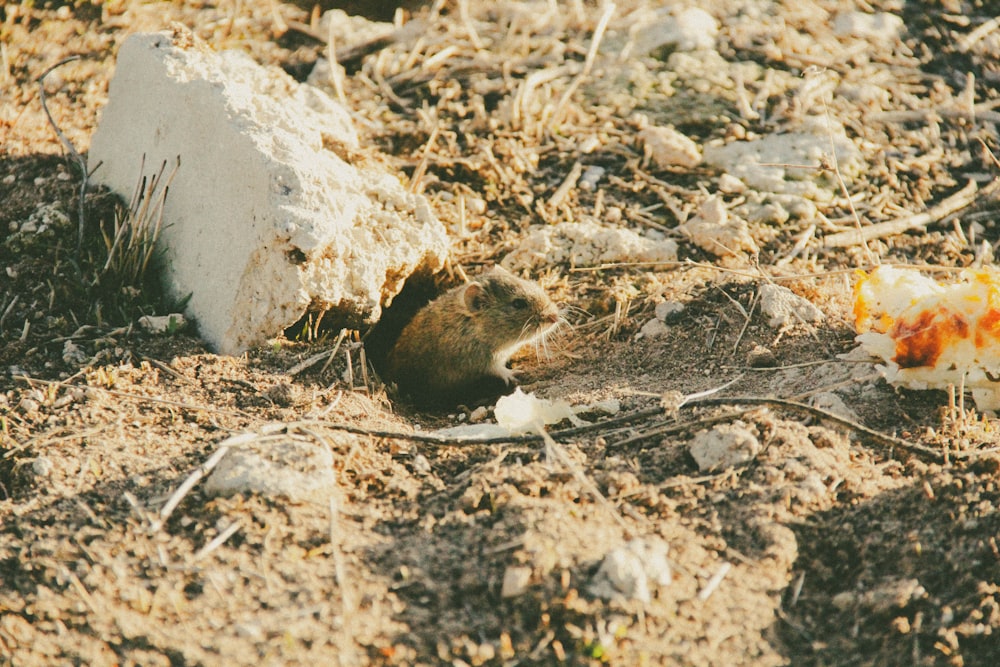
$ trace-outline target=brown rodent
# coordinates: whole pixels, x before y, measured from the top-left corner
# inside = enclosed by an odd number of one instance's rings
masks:
[[[543,337],[554,329],[561,320],[557,307],[538,285],[517,277],[497,266],[473,281],[450,290],[421,309],[405,327],[388,354],[385,367],[387,379],[396,382],[401,391],[417,403],[426,404],[455,403],[471,397],[484,386],[492,386],[497,394],[513,383],[515,375],[506,365],[512,355],[520,348]]]

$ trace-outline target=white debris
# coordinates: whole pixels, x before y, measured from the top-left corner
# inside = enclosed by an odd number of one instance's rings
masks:
[[[399,292],[405,279],[416,270],[432,272],[442,267],[449,247],[445,231],[422,196],[409,193],[395,176],[373,166],[355,167],[344,159],[360,146],[348,113],[317,88],[298,83],[277,68],[262,68],[240,51],[215,52],[192,43],[192,36],[160,34],[132,34],[121,47],[109,97],[89,153],[91,165],[102,163],[93,180],[130,199],[139,178],[180,163],[166,199],[161,236],[167,291],[178,300],[190,296],[187,314],[197,320],[199,332],[216,351],[232,354],[265,341],[297,321],[309,306],[324,308],[346,325],[372,321],[380,315],[382,303]]]
[[[711,196],[702,204],[697,215],[679,225],[677,229],[703,250],[718,256],[734,255],[742,251],[757,252],[758,248],[750,232],[747,222],[728,213],[722,200],[717,196]]]
[[[616,414],[620,409],[620,402],[613,399],[582,405],[572,405],[564,400],[552,400],[539,398],[533,393],[525,393],[519,386],[509,395],[499,398],[493,410],[497,423],[464,424],[434,431],[434,435],[457,439],[475,439],[501,437],[537,432],[538,428],[568,420],[576,427],[587,423],[576,415],[594,412],[603,412],[607,414]]]
[[[673,128],[662,126],[649,125],[640,130],[638,136],[642,143],[646,160],[651,159],[656,166],[662,169],[674,167],[691,168],[697,166],[702,160],[702,155],[697,143]]]
[[[889,579],[875,583],[871,589],[863,591],[844,591],[832,597],[832,603],[837,609],[844,611],[854,608],[859,608],[870,614],[877,615],[886,614],[905,607],[912,602],[927,597],[927,591],[916,578],[906,579]]]
[[[735,176],[729,173],[724,173],[718,177],[717,187],[717,191],[728,194],[737,194],[745,192],[747,188],[745,183]]]
[[[669,585],[672,577],[667,557],[668,545],[658,538],[635,538],[607,553],[589,585],[589,590],[592,595],[605,599],[637,600],[646,603],[650,602],[655,588]]]
[[[237,493],[253,493],[271,496],[282,496],[296,502],[312,502],[325,506],[336,493],[336,485],[331,448],[310,442],[287,439],[277,441],[267,438],[262,438],[232,447],[212,471],[204,485],[207,494],[228,496]],[[354,441],[354,435],[339,433],[336,437]]]
[[[685,306],[682,302],[674,301],[664,301],[656,304],[654,312],[657,318],[665,322],[673,321],[679,317],[685,310]]]
[[[807,323],[818,322],[823,319],[823,313],[814,305],[806,299],[797,295],[786,287],[769,283],[760,285],[760,310],[768,319],[769,326],[776,328],[781,328],[803,322]]]
[[[532,574],[532,568],[527,566],[510,566],[505,569],[501,587],[501,598],[508,598],[517,597],[523,594],[528,588]]]
[[[175,333],[184,329],[187,325],[187,321],[183,314],[177,313],[160,316],[144,316],[139,318],[138,323],[145,330],[154,334]]]
[[[582,425],[581,421],[577,419],[573,407],[565,400],[553,401],[536,397],[533,393],[525,394],[519,386],[513,393],[498,400],[494,409],[494,415],[498,425],[506,429],[512,434],[532,432],[545,425],[557,423],[568,419],[576,425]]]
[[[605,226],[592,219],[586,219],[575,222],[563,222],[549,226],[534,226],[514,251],[505,256],[501,263],[507,269],[519,271],[566,263],[579,267],[618,262],[671,262],[677,260],[677,243],[670,239],[653,239],[645,238],[630,230],[618,227]]]
[[[834,33],[839,36],[851,36],[873,42],[884,43],[893,43],[899,40],[905,27],[904,18],[890,13],[882,12],[872,14],[858,11],[838,13],[833,22]]]
[[[456,425],[452,427],[442,428],[434,431],[432,434],[440,437],[455,440],[478,440],[507,437],[511,435],[509,430],[495,423],[472,423]]]
[[[32,472],[38,477],[47,477],[51,475],[55,467],[53,462],[49,457],[39,456],[32,461]]]
[[[795,194],[820,201],[830,201],[834,196],[834,181],[825,176],[821,165],[832,162],[832,150],[836,150],[838,167],[846,179],[861,173],[864,163],[859,150],[848,137],[842,125],[828,126],[827,119],[823,117],[806,120],[801,130],[780,134],[773,134],[752,140],[707,144],[703,150],[704,162],[734,175],[751,188],[772,193]]]
[[[595,165],[590,165],[584,170],[579,180],[578,186],[583,190],[588,191],[595,190],[599,182],[604,176],[606,172],[606,168]]]
[[[71,340],[66,340],[63,347],[62,358],[65,364],[73,366],[84,364],[89,358],[88,354]]]
[[[637,55],[647,55],[654,51],[665,49],[688,51],[699,49],[714,49],[719,28],[718,22],[710,13],[698,8],[689,8],[678,10],[670,7],[650,12],[636,12],[633,27],[634,50]]]
[[[832,413],[844,418],[855,421],[859,419],[857,413],[852,410],[840,396],[833,392],[823,392],[814,395],[811,399],[811,404],[818,408]]]
[[[740,421],[736,421],[731,424],[722,424],[707,431],[701,431],[695,435],[689,446],[689,452],[702,472],[716,471],[750,462],[760,452],[760,444],[755,435]]]
[[[652,318],[644,324],[636,335],[636,339],[649,338],[653,339],[665,336],[671,331],[662,320],[658,318]]]

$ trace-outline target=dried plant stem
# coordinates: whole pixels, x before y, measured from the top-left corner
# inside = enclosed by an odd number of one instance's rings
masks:
[[[978,190],[976,183],[970,180],[963,189],[922,213],[907,216],[848,231],[825,236],[823,243],[826,248],[848,247],[875,239],[900,234],[913,229],[923,228],[952,214],[970,205],[978,198],[990,195],[1000,187],[1000,179],[996,179],[981,190]]]
[[[78,262],[81,256],[85,226],[85,197],[88,186],[89,175],[87,169],[86,161],[69,140],[55,122],[47,106],[44,79],[54,70],[67,63],[82,58],[78,55],[66,58],[58,62],[49,68],[38,78],[40,99],[41,105],[49,123],[54,130],[61,143],[74,158],[81,172],[81,183],[79,196],[77,248],[76,253]]]

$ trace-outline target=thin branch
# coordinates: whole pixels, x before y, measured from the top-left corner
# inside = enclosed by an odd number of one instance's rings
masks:
[[[85,197],[88,186],[89,176],[85,160],[58,126],[47,106],[44,80],[52,71],[69,62],[80,59],[82,56],[76,55],[64,59],[58,62],[45,71],[38,79],[41,104],[49,123],[54,130],[61,143],[75,159],[81,173],[81,182],[79,198],[77,253],[78,261],[82,250],[83,238],[85,227]]]
[[[922,229],[970,205],[979,198],[988,196],[1000,187],[1000,179],[996,179],[981,190],[978,190],[976,183],[972,180],[961,190],[924,212],[874,224],[863,228],[832,234],[825,237],[823,241],[824,246],[828,248],[848,247],[874,239],[891,236],[915,229]]]

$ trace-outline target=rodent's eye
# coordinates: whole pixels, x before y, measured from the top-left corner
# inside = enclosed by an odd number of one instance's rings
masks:
[[[523,310],[528,307],[528,303],[526,299],[522,298],[514,298],[511,303],[514,308],[519,310]]]

